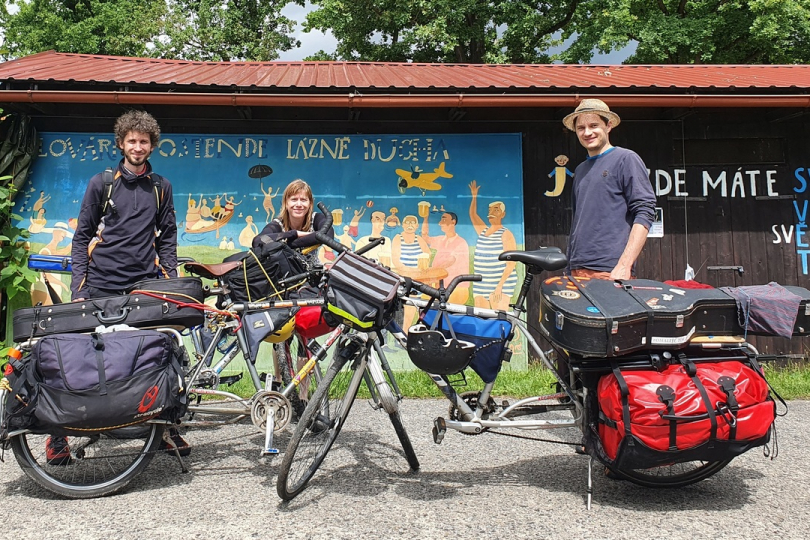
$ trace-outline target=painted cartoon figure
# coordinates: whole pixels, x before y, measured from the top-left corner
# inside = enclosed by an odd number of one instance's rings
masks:
[[[475,306],[496,309],[507,309],[517,282],[517,276],[514,262],[499,261],[498,257],[503,251],[516,250],[515,236],[502,224],[507,210],[503,202],[497,201],[489,204],[487,215],[489,226],[477,215],[477,197],[481,186],[474,181],[469,185],[472,197],[469,212],[472,223],[478,235],[474,257],[474,273],[483,275],[483,281],[473,283],[473,293]]]
[[[565,167],[569,160],[567,156],[563,155],[559,155],[554,159],[558,166],[553,169],[547,176],[550,178],[553,176],[555,180],[555,186],[553,190],[544,192],[547,197],[558,197],[563,192],[567,176],[573,178],[573,173]]]
[[[371,215],[371,225],[372,229],[370,235],[361,237],[357,241],[355,247],[358,250],[370,243],[372,238],[385,237],[383,233],[385,226],[385,213],[381,211],[374,211]],[[390,267],[392,263],[391,252],[391,240],[387,236],[385,243],[377,246],[364,254],[365,257],[378,260],[383,266]]]
[[[465,239],[457,234],[456,229],[458,222],[458,215],[452,212],[444,212],[439,221],[439,226],[443,234],[438,236],[429,236],[428,212],[425,214],[422,227],[422,237],[430,248],[437,250],[431,266],[447,269],[448,274],[445,280],[446,285],[458,275],[469,274],[469,246]],[[450,296],[449,302],[463,304],[468,301],[470,282],[461,282]]]
[[[253,238],[259,234],[258,227],[254,224],[253,215],[248,215],[245,219],[246,225],[240,233],[238,241],[240,246],[250,248],[252,244]]]
[[[39,210],[43,208],[44,204],[51,199],[51,195],[46,195],[44,191],[40,191],[40,195],[38,199],[34,204],[32,208],[33,213],[36,214]]]
[[[43,272],[31,286],[31,296],[32,304],[53,305],[48,285],[61,300],[69,297],[70,287],[62,281],[62,277],[58,274],[47,272]],[[72,245],[73,231],[65,222],[56,222],[53,228],[46,228],[41,232],[52,232],[52,238],[44,247],[40,249],[39,254],[46,255],[70,255]],[[69,240],[66,245],[60,245],[65,239]]]
[[[272,191],[272,185],[266,192],[263,187],[263,183],[260,183],[260,188],[264,196],[263,203],[263,207],[266,213],[267,217],[266,222],[269,223],[275,218],[276,211],[274,207],[273,199],[278,195],[280,191],[280,186],[273,195]]]

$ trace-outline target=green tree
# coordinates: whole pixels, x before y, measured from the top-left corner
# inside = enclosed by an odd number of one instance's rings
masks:
[[[155,42],[156,55],[165,58],[180,58],[194,60],[220,61],[243,60],[264,61],[277,59],[280,51],[286,51],[301,45],[291,34],[296,23],[280,13],[291,0],[170,0],[171,13],[166,18],[165,35]]]
[[[535,1],[511,0],[418,0],[407,2],[395,0],[313,0],[315,10],[307,14],[304,29],[330,30],[338,41],[337,51],[333,54],[322,51],[315,58],[349,60],[480,63],[547,63],[551,59],[544,51],[558,42],[552,37],[569,23],[579,2],[563,0]]]
[[[147,57],[178,58],[192,60],[270,60],[278,58],[278,53],[301,45],[291,35],[295,22],[281,15],[281,10],[291,0],[145,0],[138,2],[127,0],[11,0],[0,6],[0,25],[5,35],[4,51],[7,56],[16,57],[53,49],[62,52]],[[9,10],[7,5],[16,5],[17,10]]]
[[[145,0],[138,2],[121,0],[11,0],[4,4],[0,16],[0,23],[4,31],[4,48],[9,56],[17,57],[53,49],[62,52],[135,56],[149,56],[148,44],[160,33],[162,19],[166,12],[166,0]],[[6,4],[16,6],[18,11],[8,10]]]
[[[589,62],[595,50],[605,53],[622,48],[632,41],[638,42],[636,52],[624,63],[663,64],[774,64],[807,62],[810,58],[810,0],[589,0],[581,2],[573,21],[564,31],[563,37],[575,36],[575,42],[559,57],[566,62]]]

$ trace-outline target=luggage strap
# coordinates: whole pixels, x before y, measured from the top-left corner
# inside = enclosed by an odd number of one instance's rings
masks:
[[[646,345],[650,347],[652,340],[652,334],[654,319],[654,311],[646,301],[639,297],[637,293],[633,290],[633,286],[629,284],[625,284],[623,280],[617,280],[621,285],[624,291],[625,291],[644,308],[647,314],[647,320],[645,336],[646,338]]]
[[[611,357],[616,356],[616,353],[613,349],[613,328],[613,319],[603,307],[592,296],[588,294],[586,290],[579,282],[579,280],[570,276],[564,276],[575,285],[578,290],[593,306],[597,308],[604,317],[605,321],[606,335],[606,356]]]
[[[92,345],[94,349],[97,362],[99,378],[99,395],[107,395],[105,368],[104,363],[104,354],[103,356],[104,346],[103,339],[101,335],[97,333],[91,333]]]
[[[710,401],[707,393],[705,387],[697,376],[697,367],[684,353],[678,354],[678,360],[684,368],[686,373],[692,380],[699,392],[704,403],[711,426],[710,436],[708,443],[708,448],[713,448],[714,444],[717,439],[717,416],[714,409],[714,405]]]
[[[628,446],[634,446],[634,440],[632,436],[629,406],[629,388],[615,360],[610,361],[611,368],[619,386],[621,392],[622,408],[622,419],[624,424],[625,438]]]

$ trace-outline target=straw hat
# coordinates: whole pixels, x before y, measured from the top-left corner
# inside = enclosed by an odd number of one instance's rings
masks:
[[[563,120],[563,124],[571,131],[576,131],[574,123],[577,116],[584,113],[594,113],[600,116],[608,118],[610,122],[611,127],[615,127],[619,125],[621,121],[620,117],[616,113],[612,112],[604,102],[598,99],[589,98],[582,100],[573,113],[567,115]]]

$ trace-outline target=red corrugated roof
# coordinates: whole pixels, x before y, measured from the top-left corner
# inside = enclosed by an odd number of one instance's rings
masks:
[[[397,91],[479,90],[484,91],[554,91],[594,89],[615,90],[642,89],[662,91],[692,89],[737,90],[796,89],[803,93],[810,87],[810,66],[804,65],[575,65],[553,64],[523,65],[482,65],[361,62],[201,62],[62,53],[48,51],[0,64],[0,81],[53,82],[188,86],[204,88],[250,88],[277,91],[281,89],[359,89]]]

